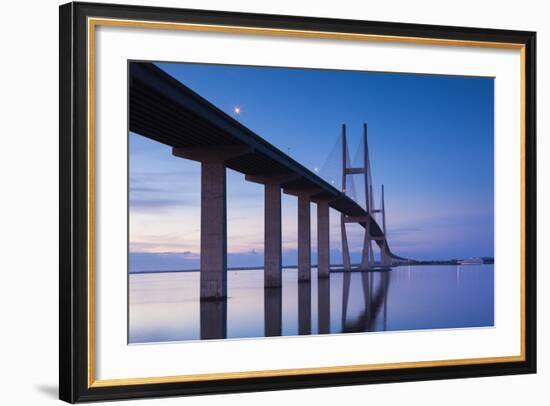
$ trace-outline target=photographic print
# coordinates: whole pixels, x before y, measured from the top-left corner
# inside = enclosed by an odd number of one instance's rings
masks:
[[[523,31],[138,6],[70,3],[60,6],[60,170],[59,365],[60,399],[70,402],[288,389],[536,373],[536,32]]]
[[[180,341],[437,329],[492,328],[494,324],[494,77],[484,77],[184,63],[128,61],[128,118],[128,344],[158,343]]]

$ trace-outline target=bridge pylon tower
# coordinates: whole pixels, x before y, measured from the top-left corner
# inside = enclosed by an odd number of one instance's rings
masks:
[[[365,192],[365,209],[367,213],[366,219],[362,219],[365,223],[365,231],[360,269],[369,269],[375,266],[374,254],[372,242],[378,240],[381,251],[380,260],[381,267],[387,267],[391,266],[391,261],[386,244],[386,230],[384,196],[384,188],[382,184],[381,204],[379,209],[374,208],[374,198],[372,182],[372,174],[370,162],[368,143],[368,128],[366,123],[363,123],[363,166],[359,167],[352,167],[348,161],[348,150],[346,132],[346,124],[342,125],[342,191],[346,194],[347,180],[347,175],[362,175],[363,177]],[[341,221],[343,265],[345,270],[351,269],[350,260],[349,249],[345,224],[349,222],[357,222],[357,219],[350,218],[342,214]],[[371,220],[377,212],[382,214],[382,220],[383,236],[377,238],[372,236],[371,229]]]
[[[344,270],[351,270],[351,263],[348,243],[346,229],[346,215],[343,213],[341,213],[341,236],[342,248],[343,266]],[[342,192],[346,193],[347,183],[346,171],[347,165],[347,151],[346,128],[346,124],[342,124]]]

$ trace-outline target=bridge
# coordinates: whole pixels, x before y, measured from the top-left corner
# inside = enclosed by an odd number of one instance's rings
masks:
[[[284,153],[153,64],[145,62],[130,62],[129,67],[129,130],[171,147],[174,156],[197,161],[201,164],[200,301],[216,301],[227,297],[226,168],[242,173],[246,180],[264,185],[264,284],[266,288],[281,287],[282,244],[281,221],[281,192],[296,196],[298,201],[298,281],[309,281],[311,277],[311,257],[310,208],[312,203],[317,204],[317,226],[318,250],[317,256],[318,278],[329,277],[330,268],[329,247],[329,207],[341,213],[343,266],[346,271],[352,269],[347,240],[346,223],[358,223],[365,229],[361,270],[391,267],[396,261],[405,260],[391,253],[386,237],[385,212],[382,187],[382,203],[379,209],[374,209],[366,124],[364,128],[364,166],[351,168],[344,152],[342,172],[343,190],[339,190],[318,175]],[[366,200],[364,208],[346,193],[346,179],[352,175],[363,175]],[[380,265],[375,265],[372,241],[380,248]],[[342,128],[343,152],[347,149],[345,124]],[[382,225],[375,220],[374,213],[382,214]]]

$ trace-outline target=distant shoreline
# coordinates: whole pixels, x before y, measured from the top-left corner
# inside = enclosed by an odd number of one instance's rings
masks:
[[[397,265],[398,266],[415,266],[450,265],[459,265],[458,260],[454,259],[452,260],[417,261],[413,261]],[[140,274],[175,273],[196,272],[200,272],[200,269],[195,269],[167,270],[160,270],[154,271],[150,270],[146,271],[131,271],[127,273],[131,275]],[[259,270],[263,270],[264,266],[255,266],[253,267],[233,267],[227,268],[227,271]],[[488,264],[494,264],[494,258],[483,258],[483,265]],[[331,270],[337,270],[343,267],[342,263],[330,265]],[[288,265],[280,267],[283,269],[296,269],[298,265]],[[357,267],[361,264],[352,264],[351,267]],[[318,265],[312,265],[312,268],[316,268]]]

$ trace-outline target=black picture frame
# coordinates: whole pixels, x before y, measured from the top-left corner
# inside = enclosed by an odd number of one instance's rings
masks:
[[[60,33],[59,37],[60,63],[60,101],[59,112],[60,134],[60,206],[59,331],[59,398],[68,402],[92,401],[135,398],[258,391],[380,383],[536,373],[536,36],[533,32],[365,21],[255,14],[91,3],[68,3],[60,7]],[[522,44],[525,53],[524,114],[525,144],[524,227],[525,231],[524,252],[524,311],[525,356],[523,361],[363,371],[213,380],[208,381],[159,383],[90,387],[88,376],[89,359],[88,302],[89,289],[87,276],[88,256],[88,240],[87,139],[88,112],[87,107],[87,17],[203,24],[381,35],[436,39]]]

